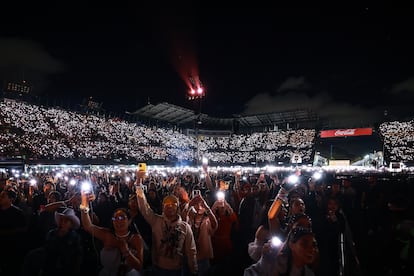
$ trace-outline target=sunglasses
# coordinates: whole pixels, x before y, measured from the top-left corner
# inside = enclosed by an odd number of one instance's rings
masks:
[[[112,217],[112,221],[122,221],[127,219],[127,217],[125,216],[115,216],[117,217]]]

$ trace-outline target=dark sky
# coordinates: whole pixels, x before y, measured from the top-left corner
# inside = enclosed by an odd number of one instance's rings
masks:
[[[92,96],[108,110],[131,111],[146,104],[149,98],[152,103],[167,102],[191,108],[195,107],[186,100],[186,74],[197,74],[207,89],[201,111],[213,116],[230,116],[234,114],[262,113],[310,107],[324,117],[366,120],[380,116],[388,109],[388,116],[412,117],[411,104],[414,99],[414,38],[411,25],[413,9],[393,9],[389,7],[368,7],[311,9],[303,8],[261,8],[177,6],[173,9],[143,6],[122,1],[110,5],[66,5],[58,4],[54,7],[16,7],[15,13],[2,12],[0,38],[0,67],[1,79],[24,78],[34,85],[34,92],[44,97],[56,96],[72,102],[80,102],[83,97]]]

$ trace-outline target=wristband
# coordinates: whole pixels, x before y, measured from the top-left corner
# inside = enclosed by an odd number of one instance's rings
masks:
[[[79,208],[83,213],[87,213],[85,214],[89,213],[90,208],[88,207],[86,207],[82,205],[81,204]]]

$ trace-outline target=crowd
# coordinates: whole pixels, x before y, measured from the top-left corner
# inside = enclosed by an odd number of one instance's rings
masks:
[[[414,162],[414,120],[409,120],[411,121],[401,122],[395,121],[382,123],[379,127],[380,132],[384,140],[384,146],[386,150],[389,154],[390,160],[395,162],[406,161]]]
[[[293,154],[300,154],[303,161],[311,160],[315,135],[315,131],[302,129],[263,133],[254,133],[250,135],[233,135],[226,137],[202,137],[197,141],[195,137],[185,135],[179,131],[165,128],[145,126],[114,119],[106,118],[90,114],[82,114],[55,108],[47,108],[7,99],[0,103],[0,126],[3,130],[0,134],[0,154],[14,156],[16,152],[21,153],[36,160],[48,159],[87,160],[120,160],[124,162],[140,160],[156,160],[168,162],[183,161],[193,161],[196,155],[196,150],[205,155],[213,162],[220,164],[230,163],[239,164],[245,164],[253,162],[274,162],[279,161],[288,162]]]
[[[41,170],[39,166],[25,171],[1,172],[0,191],[0,275],[321,275],[413,275],[414,249],[414,220],[411,200],[414,194],[411,174],[367,174],[341,175],[325,170],[318,176],[309,170],[297,168],[283,171],[235,169],[230,171],[215,169],[203,163],[202,168],[141,171],[124,169],[62,168],[58,170]],[[234,135],[223,137],[201,137],[197,140],[177,130],[140,125],[116,119],[72,112],[56,108],[48,108],[11,100],[0,101],[0,155],[12,156],[22,153],[35,160],[132,160],[193,161],[196,149],[213,164],[247,164],[253,162],[289,161],[293,154],[298,154],[304,162],[311,160],[317,131],[305,129]],[[384,147],[394,161],[413,160],[413,121],[382,123],[379,129],[384,139]]]
[[[307,170],[269,171],[254,172],[243,170],[223,171],[211,169],[207,164],[196,170],[138,171],[120,169],[114,170],[64,169],[22,173],[0,180],[0,241],[2,245],[0,260],[0,275],[258,275],[412,275],[414,251],[412,247],[414,224],[411,201],[413,195],[412,180],[409,175],[338,175],[325,171],[320,176]]]
[[[178,130],[159,127],[150,127],[117,119],[94,115],[68,111],[58,108],[47,108],[15,100],[5,99],[0,105],[0,155],[7,156],[24,155],[35,160],[111,160],[119,160],[124,163],[139,160],[151,160],[164,162],[193,161],[196,156],[204,155],[217,164],[248,164],[254,162],[281,162],[288,163],[293,154],[300,155],[302,162],[311,162],[314,154],[316,139],[316,130],[312,129],[281,130],[273,132],[264,132],[248,134],[235,134],[227,136],[202,136],[197,139],[193,136],[187,136]],[[414,157],[414,121],[400,122],[383,122],[379,127],[379,133],[383,140],[388,159],[395,162],[412,162]]]

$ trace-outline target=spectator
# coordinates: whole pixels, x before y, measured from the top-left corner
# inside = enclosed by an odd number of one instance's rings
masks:
[[[144,217],[151,226],[153,235],[152,261],[155,271],[155,275],[181,275],[186,264],[190,272],[195,275],[198,273],[196,253],[196,246],[191,228],[179,215],[179,202],[178,198],[172,195],[168,196],[163,199],[163,215],[158,215],[149,207],[144,193],[139,185],[137,188],[137,199],[139,208]],[[142,181],[142,177],[138,172],[137,179]],[[184,255],[187,262],[183,262]]]
[[[80,222],[73,209],[63,207],[54,213],[55,220],[57,227],[48,233],[45,244],[41,247],[33,250],[28,253],[25,258],[25,262],[23,268],[22,275],[39,275],[39,273],[46,276],[61,275],[73,276],[81,275],[80,267],[81,268],[82,255],[81,240],[79,235],[76,231],[80,226]]]
[[[143,263],[143,256],[144,244],[141,235],[135,232],[133,227],[130,227],[130,214],[124,209],[116,209],[112,216],[112,221],[113,225],[111,229],[100,227],[92,224],[89,214],[89,196],[84,192],[82,192],[82,204],[80,204],[82,225],[87,232],[96,237],[103,242],[103,247],[100,253],[100,258],[102,266],[100,273],[101,276],[108,275],[122,275],[126,274],[131,276],[136,275],[140,275],[139,271],[142,269]]]

